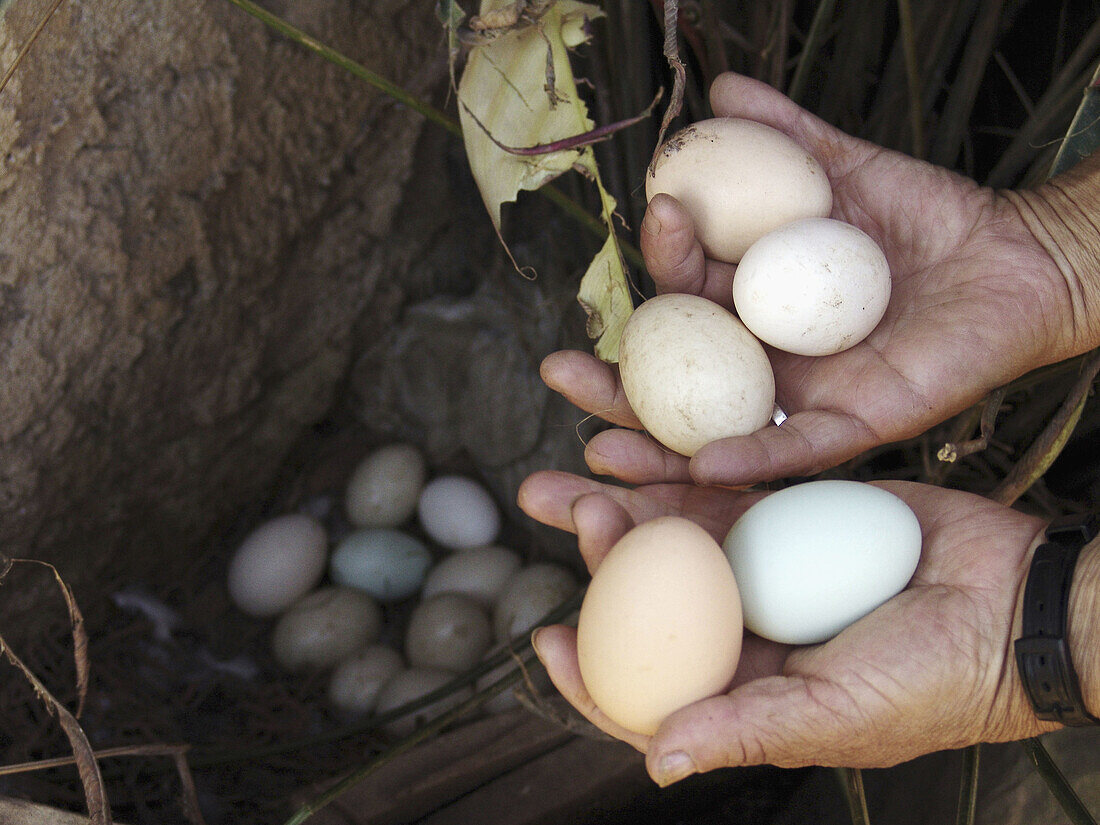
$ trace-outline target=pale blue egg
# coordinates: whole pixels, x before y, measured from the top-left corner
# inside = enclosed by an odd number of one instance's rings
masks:
[[[329,566],[331,579],[336,583],[359,589],[382,601],[396,601],[414,595],[421,587],[433,558],[426,546],[416,538],[399,530],[387,528],[364,528],[351,533],[338,544],[332,555]]]

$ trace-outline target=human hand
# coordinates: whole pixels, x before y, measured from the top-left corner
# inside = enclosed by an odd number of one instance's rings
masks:
[[[790,417],[779,427],[769,426],[753,434],[712,442],[690,460],[666,450],[644,434],[627,429],[610,429],[591,438],[585,452],[591,470],[634,483],[693,480],[698,483],[735,485],[819,472],[877,445],[911,437],[976,403],[992,390],[1034,368],[1085,351],[1076,335],[1082,289],[1033,233],[1037,224],[1020,216],[1028,205],[1019,197],[998,194],[954,173],[845,135],[806,112],[766,84],[729,73],[716,79],[710,94],[715,114],[760,120],[790,135],[822,162],[835,192],[832,216],[858,226],[878,242],[890,262],[894,290],[885,317],[864,343],[827,358],[798,356],[767,348],[776,375],[777,402]],[[653,198],[642,226],[641,246],[658,292],[697,293],[731,309],[734,265],[705,259],[686,211],[670,196]],[[552,354],[543,364],[544,381],[580,407],[624,428],[642,428],[622,393],[615,369],[581,352]]]
[[[908,588],[822,645],[787,647],[747,634],[730,693],[695,703],[670,715],[651,739],[625,730],[601,715],[582,683],[577,661],[575,629],[562,626],[543,627],[536,635],[536,650],[561,694],[598,727],[647,753],[647,767],[653,779],[664,786],[688,774],[721,767],[769,763],[787,768],[812,764],[855,767],[885,767],[927,753],[976,743],[1020,739],[1059,727],[1035,719],[1016,672],[1011,643],[1020,633],[1019,607],[1024,577],[1043,522],[975,495],[899,481],[881,485],[909,503],[922,525],[924,550]],[[584,561],[593,572],[613,543],[634,524],[663,515],[683,515],[698,522],[720,541],[737,516],[763,495],[677,484],[657,485],[630,490],[562,473],[544,471],[528,478],[520,489],[520,506],[537,520],[577,533]],[[1089,646],[1081,640],[1074,657]],[[1084,672],[1093,673],[1091,657]]]

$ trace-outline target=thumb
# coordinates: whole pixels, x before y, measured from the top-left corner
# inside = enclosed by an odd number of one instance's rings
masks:
[[[799,767],[809,765],[847,765],[853,757],[865,762],[869,754],[858,738],[858,729],[866,724],[868,711],[837,685],[810,677],[794,676],[772,676],[748,682],[728,694],[697,702],[667,717],[650,742],[646,760],[647,770],[655,782],[663,787],[696,773],[726,767],[769,764],[781,767]]]

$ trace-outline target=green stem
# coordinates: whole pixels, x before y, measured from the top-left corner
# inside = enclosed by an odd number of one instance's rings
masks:
[[[959,800],[956,819],[956,825],[973,825],[975,820],[980,756],[980,744],[976,744],[963,751],[963,761]]]
[[[841,782],[843,792],[849,809],[852,825],[869,825],[869,820],[861,770],[857,768],[836,768],[835,770]]]
[[[227,0],[282,35],[315,53],[359,78],[458,137],[462,137],[462,130],[458,121],[432,105],[410,94],[391,81],[312,37],[308,34],[249,0]],[[605,237],[607,232],[614,231],[612,226],[606,226],[557,189],[548,184],[537,190],[580,224],[598,237]],[[642,256],[636,248],[620,240],[621,250],[630,263],[640,268],[644,267]]]
[[[1096,821],[1077,795],[1070,783],[1050,756],[1043,744],[1038,738],[1022,739],[1023,747],[1039,773],[1073,825],[1097,825]]]

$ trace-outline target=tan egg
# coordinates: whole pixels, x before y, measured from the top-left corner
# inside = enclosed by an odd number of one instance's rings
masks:
[[[577,589],[578,583],[575,576],[562,566],[547,562],[538,562],[523,568],[508,581],[494,609],[493,616],[493,629],[496,642],[505,643],[529,633],[543,617],[568,599]]]
[[[715,118],[694,123],[671,137],[662,147],[652,168],[646,175],[647,201],[662,192],[673,196],[692,214],[698,239],[709,257],[735,264],[756,239],[786,223],[800,218],[829,216],[832,205],[832,192],[828,177],[818,161],[787,135],[765,124],[739,118]]]
[[[328,551],[328,539],[325,529],[316,519],[304,514],[287,514],[269,520],[252,531],[244,540],[234,554],[228,569],[228,587],[231,598],[240,610],[256,617],[271,617],[285,610],[317,584],[323,575]]]
[[[477,600],[488,609],[492,608],[501,595],[507,583],[523,564],[519,554],[505,548],[493,545],[461,550],[445,557],[429,570],[420,594],[423,600],[444,592],[461,593]]]
[[[703,528],[681,517],[663,517],[638,525],[617,542],[599,566],[585,595],[578,626],[577,645],[581,677],[596,706],[610,718],[631,731],[651,736],[667,716],[682,707],[725,691],[732,679],[740,656],[743,629],[740,598],[734,576],[720,546]]]
[[[352,588],[329,586],[316,590],[302,598],[280,617],[272,633],[272,648],[276,660],[289,671],[311,667],[320,668],[330,667],[379,637],[383,620],[381,608],[370,596]]]
[[[733,314],[705,298],[683,294],[663,294],[645,301],[629,318],[621,336],[619,369],[624,391],[639,420],[650,434],[668,448],[689,457],[705,444],[724,437],[750,434],[769,423],[774,408],[775,386],[771,365],[761,344]]]
[[[410,665],[414,667],[442,669],[455,672],[464,671],[477,663],[492,644],[492,629],[488,612],[480,603],[468,596],[456,593],[440,593],[419,603],[411,615],[405,637],[405,652]]]
[[[398,672],[387,681],[378,697],[375,712],[379,716],[390,713],[443,687],[455,678],[453,673],[441,669],[412,667]],[[467,686],[454,689],[424,707],[391,720],[384,725],[384,730],[392,736],[405,736],[432,719],[452,709],[471,696],[471,688]]]
[[[337,711],[350,716],[365,715],[373,710],[382,689],[391,678],[405,667],[403,658],[399,652],[383,644],[372,644],[338,663],[330,676],[328,695],[329,702]]]

